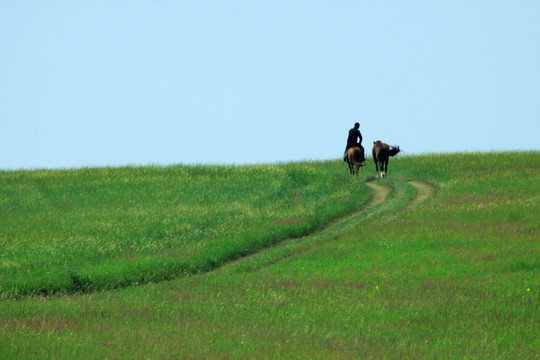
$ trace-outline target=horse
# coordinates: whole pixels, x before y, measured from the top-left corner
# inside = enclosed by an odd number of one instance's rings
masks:
[[[351,146],[347,151],[346,157],[349,168],[352,175],[358,175],[358,171],[360,167],[365,166],[364,160],[364,153],[363,148],[361,148],[357,146]],[[356,167],[356,172],[355,170]]]
[[[376,167],[377,177],[378,179],[380,171],[381,178],[386,176],[389,158],[394,156],[400,152],[399,146],[391,146],[379,140],[374,143],[372,151],[373,159]]]

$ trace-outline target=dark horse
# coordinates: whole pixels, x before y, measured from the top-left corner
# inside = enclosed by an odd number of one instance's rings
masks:
[[[358,175],[358,171],[360,167],[365,166],[364,159],[364,153],[363,148],[361,148],[357,146],[351,146],[347,151],[346,157],[348,165],[349,165],[350,173],[354,175],[354,174]],[[356,172],[355,170],[356,167]]]
[[[389,158],[394,156],[400,152],[399,146],[391,146],[378,140],[374,143],[372,151],[373,159],[376,167],[377,177],[379,177],[379,171],[382,178],[386,176]]]

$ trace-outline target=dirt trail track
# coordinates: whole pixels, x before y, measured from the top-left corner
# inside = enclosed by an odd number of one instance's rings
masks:
[[[385,202],[387,198],[390,194],[390,188],[386,186],[384,186],[375,182],[368,182],[367,185],[369,187],[374,191],[374,196],[369,206],[372,207],[379,205]]]
[[[273,246],[245,256],[225,264],[221,268],[231,268],[239,264],[243,264],[252,269],[271,264],[299,253],[306,250],[315,243],[329,238],[349,230],[360,223],[375,216],[385,216],[384,209],[389,210],[396,206],[392,199],[392,188],[391,184],[372,180],[365,184],[371,189],[370,200],[365,206],[351,214],[335,220],[322,229],[316,232],[297,239],[289,239]],[[415,189],[416,193],[407,205],[391,215],[390,219],[399,216],[417,206],[430,197],[434,195],[435,189],[430,185],[418,180],[410,180],[401,182],[407,182]],[[260,264],[251,266],[247,265],[255,259],[259,259]]]
[[[416,196],[413,200],[405,209],[408,210],[413,208],[417,206],[426,200],[430,197],[434,195],[435,189],[431,186],[423,182],[417,180],[413,180],[408,182],[415,188],[417,192]]]
[[[391,187],[387,184],[375,181],[369,181],[365,184],[373,191],[371,197],[370,202],[364,207],[352,214],[336,220],[327,226],[327,229],[333,228],[338,225],[345,223],[352,219],[370,211],[376,207],[385,203],[388,199],[392,192]],[[434,195],[435,189],[426,183],[418,180],[406,180],[410,185],[414,187],[416,193],[414,197],[405,207],[398,211],[395,215],[401,215],[419,205],[430,197]]]
[[[334,229],[334,228],[355,218],[362,214],[366,213],[375,207],[384,203],[387,199],[391,192],[391,187],[387,186],[374,182],[368,182],[367,186],[373,190],[370,201],[367,205],[351,214],[333,221],[325,228],[327,230]]]

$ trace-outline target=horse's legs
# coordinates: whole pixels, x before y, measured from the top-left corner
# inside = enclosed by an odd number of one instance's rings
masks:
[[[388,160],[388,159],[389,158],[385,159],[384,164],[384,175],[386,178],[387,174]]]
[[[378,172],[379,170],[377,177],[379,177],[379,174],[382,179],[384,176],[384,163],[385,162],[381,161],[379,162],[378,163]]]
[[[378,161],[376,156],[373,157],[376,168],[376,176],[378,179],[379,175],[379,170]]]

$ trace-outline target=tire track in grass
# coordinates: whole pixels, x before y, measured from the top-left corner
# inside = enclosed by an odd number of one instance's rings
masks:
[[[415,207],[419,205],[430,197],[434,196],[435,192],[435,188],[427,183],[417,180],[410,180],[409,183],[414,187],[416,191],[416,195],[408,206],[407,206],[401,211],[405,212],[410,210]]]
[[[376,216],[383,216],[390,213],[388,220],[413,208],[434,194],[434,188],[427,184],[417,180],[406,181],[397,179],[377,181],[369,178],[366,183],[370,190],[370,198],[367,204],[358,210],[346,216],[330,222],[325,228],[300,238],[284,239],[280,242],[270,247],[263,248],[256,252],[230,261],[210,270],[186,275],[206,274],[215,272],[219,270],[239,272],[252,271],[270,265],[308,250],[317,243],[332,240],[339,240],[340,236],[361,223]],[[406,189],[411,186],[415,188],[416,194],[412,200],[407,201],[408,193]],[[120,286],[116,289],[127,287],[128,286]],[[181,274],[173,278],[183,277]]]
[[[366,206],[347,216],[333,221],[324,229],[319,231],[325,231],[336,227],[343,224],[352,219],[356,218],[360,215],[369,211],[375,207],[383,204],[391,193],[391,188],[386,185],[382,185],[378,183],[371,182],[367,182],[366,185],[373,190],[368,203]],[[311,234],[306,236],[313,236]]]
[[[419,180],[392,180],[392,182],[367,180],[366,184],[371,189],[370,200],[367,205],[352,214],[334,221],[323,229],[300,238],[287,239],[273,246],[227,263],[213,271],[219,270],[240,272],[253,271],[263,267],[268,266],[296,255],[310,248],[318,242],[336,238],[361,223],[375,216],[389,214],[388,220],[399,216],[417,206],[434,194],[435,190],[432,186]],[[408,186],[413,186],[416,195],[403,207],[399,208],[406,196]],[[398,208],[398,212],[391,213]]]

